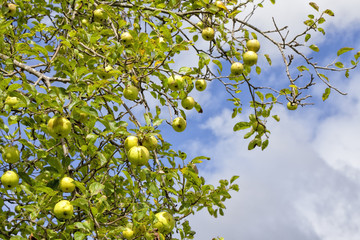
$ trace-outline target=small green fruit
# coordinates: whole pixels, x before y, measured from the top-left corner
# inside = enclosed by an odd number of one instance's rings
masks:
[[[142,145],[145,147],[150,151],[154,150],[154,148],[155,150],[158,144],[158,142],[156,138],[157,137],[150,135],[152,136],[145,136],[142,141]]]
[[[55,216],[59,219],[70,219],[73,215],[73,205],[67,200],[61,200],[56,204],[54,208],[54,212]]]
[[[246,44],[246,46],[249,51],[258,52],[260,48],[260,42],[256,39],[251,39],[253,40],[248,40]]]
[[[132,35],[128,32],[124,32],[123,34],[122,32],[120,39],[121,37],[121,40],[125,46],[128,46],[132,44],[133,40],[133,39]]]
[[[181,101],[181,103],[182,107],[187,110],[191,110],[195,105],[195,99],[194,101],[193,97],[189,96],[185,98]]]
[[[49,120],[47,127],[49,134],[54,138],[63,138],[67,136],[68,136],[71,131],[72,127],[71,126],[71,122],[67,119],[65,117],[55,116]]]
[[[257,63],[258,57],[256,53],[257,52],[252,51],[248,51],[243,54],[243,60],[245,65],[253,66],[254,65]]]
[[[63,177],[60,182],[59,185],[59,189],[60,187],[61,191],[68,193],[73,192],[75,189],[74,179],[73,179],[69,177]]]
[[[139,142],[138,137],[134,136],[129,136],[125,139],[124,146],[126,151],[130,150],[132,147],[140,145],[139,144]]]
[[[186,125],[186,121],[185,119],[181,117],[178,117],[173,120],[172,125],[173,129],[178,132],[181,132],[185,130],[187,123]]]
[[[3,160],[8,163],[15,163],[19,161],[20,159],[20,152],[17,147],[13,146],[9,146],[4,148],[4,152],[2,154]]]
[[[94,11],[94,20],[97,21],[101,21],[105,16],[104,10],[100,8],[95,10]]]
[[[168,84],[169,88],[173,91],[177,91],[183,88],[184,86],[184,81],[182,76],[176,75],[175,74],[174,79],[171,75],[168,79]]]
[[[138,98],[138,94],[139,92],[138,88],[132,85],[127,85],[129,86],[126,86],[123,92],[124,97],[129,100],[133,101],[137,99]]]
[[[13,171],[7,171],[2,175],[1,180],[2,184],[4,185],[5,189],[11,189],[15,187],[19,184],[19,178],[18,174]]]
[[[132,240],[135,235],[135,232],[130,228],[128,226],[122,233],[124,238],[130,240],[131,238]]]
[[[289,102],[288,101],[287,106],[288,110],[296,110],[298,106],[298,104],[297,103]]]
[[[214,39],[215,33],[214,29],[210,27],[205,27],[207,28],[203,29],[202,34],[203,39],[207,41],[212,41]]]
[[[157,228],[160,233],[167,234],[171,232],[175,226],[175,221],[173,217],[170,213],[166,212],[160,212],[155,214],[155,222],[153,226],[155,228]]]
[[[129,150],[127,154],[129,162],[132,164],[139,166],[143,166],[144,165],[148,162],[150,155],[150,154],[147,148],[143,146],[134,146]]]
[[[205,90],[207,86],[207,82],[205,80],[201,79],[200,79],[195,82],[195,86],[196,90],[200,91],[204,91]]]
[[[231,66],[231,74],[236,75],[240,75],[243,71],[244,67],[242,63],[238,62],[234,62]]]
[[[8,106],[13,107],[20,102],[18,98],[17,97],[13,97],[7,96],[6,101],[5,99],[5,104],[10,105]]]

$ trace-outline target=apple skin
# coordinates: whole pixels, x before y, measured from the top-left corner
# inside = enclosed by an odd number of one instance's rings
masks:
[[[131,148],[130,149],[127,154],[129,162],[137,166],[142,166],[146,164],[148,162],[150,154],[147,148],[143,146],[135,146]]]
[[[89,23],[87,19],[82,19],[81,22],[83,25],[88,25]]]
[[[73,179],[69,177],[64,177],[60,180],[59,187],[63,192],[70,193],[74,191],[75,189],[74,179]]]
[[[239,75],[243,72],[244,68],[243,64],[239,62],[234,62],[231,66],[231,74],[235,75]]]
[[[17,97],[13,97],[7,96],[6,101],[5,99],[5,104],[10,105],[8,106],[12,107],[19,103],[20,102],[18,98]]]
[[[124,146],[126,151],[130,150],[132,147],[140,145],[139,144],[139,142],[138,137],[134,136],[129,136],[125,139]]]
[[[8,163],[15,163],[19,161],[20,159],[20,152],[17,147],[13,146],[9,146],[4,148],[4,152],[2,154],[3,160]]]
[[[155,222],[153,225],[154,228],[157,228],[160,233],[167,234],[171,232],[175,226],[175,221],[173,217],[170,213],[166,212],[160,212],[155,214]]]
[[[207,41],[212,41],[214,39],[215,33],[214,29],[210,27],[207,27],[203,29],[202,34],[203,39]]]
[[[54,206],[54,211],[53,209],[55,216],[59,219],[70,219],[73,215],[73,205],[67,200],[61,200]]]
[[[204,91],[205,90],[207,86],[207,82],[205,80],[201,79],[200,79],[195,82],[195,86],[196,90],[200,91]]]
[[[201,29],[205,28],[204,27],[204,23],[201,21],[199,21],[196,25]]]
[[[94,20],[96,21],[100,21],[105,17],[104,10],[100,8],[95,10],[94,9],[93,15],[94,13]]]
[[[257,52],[252,51],[248,51],[243,54],[243,60],[245,65],[253,66],[254,65],[257,63],[258,57],[256,53]]]
[[[187,110],[191,110],[195,105],[195,99],[194,101],[193,97],[189,96],[185,98],[181,101],[181,103],[182,107]]]
[[[128,32],[123,32],[125,33],[122,33],[120,37],[122,42],[123,42],[125,46],[128,46],[132,44],[133,40],[133,39],[132,35]]]
[[[178,117],[173,120],[172,125],[173,129],[178,132],[182,132],[185,130],[187,123],[186,125],[186,121],[185,119],[181,117]]]
[[[258,52],[260,48],[260,42],[256,39],[251,39],[253,40],[248,40],[246,44],[246,46],[249,51]]]
[[[137,99],[138,98],[138,94],[139,92],[138,88],[132,85],[127,85],[129,86],[126,86],[123,92],[124,97],[129,100],[133,101]]]
[[[176,75],[174,77],[170,76],[168,79],[168,84],[169,88],[173,91],[177,91],[184,87],[184,80],[182,76]]]
[[[296,110],[298,106],[298,104],[297,103],[289,102],[287,104],[287,109],[290,110]]]
[[[152,136],[145,136],[142,141],[142,145],[148,149],[150,151],[151,151],[155,150],[158,144],[158,139],[157,141],[156,137],[151,135]]]
[[[9,12],[8,10],[8,15],[11,16],[15,16],[17,7],[15,4],[10,3],[10,4],[7,5]]]
[[[124,238],[130,240],[131,238],[132,240],[135,235],[135,233],[131,228],[127,227],[122,233],[122,234]]]
[[[18,174],[13,171],[6,171],[1,177],[1,181],[5,188],[6,189],[11,189],[15,187],[19,184],[19,178]]]
[[[55,116],[49,120],[48,123],[47,128],[49,133],[52,137],[56,139],[59,138],[63,138],[67,136],[68,136],[71,131],[72,127],[71,126],[71,122],[67,119],[65,117]]]

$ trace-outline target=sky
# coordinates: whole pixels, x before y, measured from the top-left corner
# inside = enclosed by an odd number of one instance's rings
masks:
[[[296,111],[288,111],[283,105],[277,105],[273,111],[281,117],[281,122],[270,121],[268,126],[271,132],[269,147],[263,151],[259,149],[247,151],[248,140],[243,139],[244,132],[233,132],[232,127],[237,122],[231,119],[232,106],[223,101],[227,97],[216,83],[211,83],[205,95],[197,93],[195,97],[203,107],[204,114],[189,113],[188,131],[172,135],[177,147],[192,156],[203,155],[209,156],[211,160],[199,166],[200,174],[210,183],[216,185],[220,179],[228,179],[235,174],[240,176],[237,182],[240,188],[240,192],[232,192],[232,198],[226,202],[225,216],[211,217],[206,210],[197,213],[189,219],[193,229],[197,234],[195,239],[205,240],[220,237],[232,239],[261,240],[265,239],[320,240],[345,240],[360,239],[360,148],[358,144],[360,108],[360,71],[356,68],[347,80],[343,74],[329,74],[333,84],[348,94],[344,96],[333,92],[325,103],[321,99],[325,86],[320,82],[309,91],[313,96],[310,101],[315,104],[300,108]],[[326,37],[316,36],[312,41],[320,47],[318,63],[332,62],[339,48],[353,46],[356,50],[353,54],[360,50],[360,31],[358,10],[360,6],[359,0],[322,0],[317,2],[322,11],[329,7],[335,14],[334,18],[328,17],[325,25]],[[271,26],[272,15],[280,25],[287,25],[295,32],[301,31],[307,15],[314,12],[305,0],[277,0],[276,5],[266,4],[251,21],[256,25],[265,28]],[[273,66],[267,68],[256,80],[271,83],[277,81],[286,81],[281,66],[275,53],[266,42],[262,42],[262,51],[274,53]],[[246,119],[250,111],[245,108],[240,118]],[[180,60],[176,63],[181,64],[189,59]]]

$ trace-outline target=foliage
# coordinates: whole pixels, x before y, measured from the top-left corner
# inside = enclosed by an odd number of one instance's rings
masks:
[[[270,131],[265,127],[270,115],[278,122],[279,117],[270,113],[275,104],[288,101],[304,106],[310,95],[302,96],[318,79],[326,85],[324,100],[328,98],[331,90],[340,91],[333,86],[326,75],[328,71],[345,72],[345,77],[357,65],[360,54],[356,54],[348,67],[338,60],[341,55],[354,49],[348,47],[340,49],[334,62],[321,67],[299,49],[305,44],[316,53],[320,50],[315,44],[308,44],[314,32],[326,33],[321,24],[335,14],[330,10],[321,11],[317,3],[310,3],[313,12],[304,23],[307,28],[292,39],[287,39],[287,27],[279,28],[275,22],[272,30],[264,30],[251,24],[251,17],[265,1],[248,1],[229,0],[220,5],[208,0],[195,1],[165,0],[102,1],[60,0],[15,0],[16,13],[12,14],[3,0],[0,15],[0,110],[1,151],[8,146],[17,146],[21,153],[21,161],[13,163],[2,162],[1,171],[14,170],[20,177],[20,185],[10,190],[1,187],[0,237],[6,239],[123,239],[123,231],[131,227],[137,239],[161,239],[160,235],[153,226],[156,212],[166,211],[175,217],[176,224],[172,232],[166,234],[165,239],[194,239],[195,233],[186,217],[204,208],[214,217],[224,214],[225,200],[231,198],[230,191],[239,191],[235,176],[229,180],[220,180],[218,186],[209,185],[198,173],[196,166],[209,159],[203,155],[190,160],[185,153],[174,149],[162,136],[162,131],[174,131],[167,127],[176,116],[186,118],[186,111],[180,107],[181,100],[195,91],[194,82],[199,79],[221,82],[234,105],[232,117],[236,118],[244,106],[240,99],[250,95],[250,105],[254,110],[247,122],[239,121],[234,127],[234,131],[251,129],[244,137],[249,139],[249,150],[257,147],[266,148]],[[287,88],[276,89],[271,86],[258,86],[250,80],[253,75],[261,73],[261,66],[245,66],[240,76],[225,75],[232,62],[243,61],[242,56],[246,49],[246,41],[258,37],[262,41],[266,41],[277,48],[282,58],[289,83]],[[144,166],[130,164],[123,142],[129,135],[136,135],[141,143],[146,137],[155,136],[160,144],[148,154],[150,159]],[[47,123],[55,116],[64,117],[71,122],[71,132],[58,139]],[[55,204],[64,199],[69,200],[74,207],[74,215],[68,219],[56,219],[53,210]],[[177,58],[189,52],[194,51],[199,60],[197,66],[181,66],[178,71],[173,68]],[[70,193],[61,192],[59,181],[66,176],[73,178],[76,189]],[[210,27],[215,30],[215,39],[206,42],[201,39],[202,28]],[[168,77],[182,78],[178,86],[169,86]],[[258,56],[272,64],[271,56],[263,49]],[[123,92],[128,85],[138,88],[126,98]],[[202,108],[197,102],[194,108],[201,114]],[[279,41],[273,38],[274,33],[281,37]],[[9,96],[16,100],[11,103]]]

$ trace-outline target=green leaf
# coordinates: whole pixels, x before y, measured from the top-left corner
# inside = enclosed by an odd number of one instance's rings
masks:
[[[278,115],[274,115],[272,116],[278,123],[280,121],[280,117]]]
[[[261,148],[263,150],[268,146],[269,142],[269,140],[267,139],[262,143]]]
[[[334,14],[332,10],[328,9],[324,11],[324,13],[329,15],[330,16],[334,16]]]
[[[91,195],[95,195],[99,193],[103,190],[105,186],[102,184],[98,182],[93,182],[89,187],[89,188]]]
[[[305,37],[305,42],[306,42],[311,38],[311,34],[307,34]]]
[[[313,44],[309,46],[309,48],[316,52],[319,52],[319,48],[315,45]]]
[[[317,11],[319,11],[319,8],[317,4],[313,2],[310,2],[309,5],[315,9]]]
[[[33,181],[25,172],[19,171],[18,174],[21,179],[25,182],[31,186],[33,185]]]
[[[231,185],[235,180],[239,178],[240,177],[236,175],[232,177],[231,176],[230,183]]]
[[[251,126],[249,122],[239,122],[235,124],[233,128],[233,131],[237,131],[249,128]]]
[[[272,65],[272,63],[271,59],[268,54],[264,54],[265,57],[267,61],[270,66]]]
[[[326,88],[324,94],[322,96],[322,100],[324,101],[329,97],[331,90],[330,88]]]
[[[223,68],[221,62],[218,60],[215,59],[211,61],[214,63],[219,67],[221,73]]]
[[[344,64],[341,62],[337,62],[336,61],[335,66],[339,68],[344,68]]]
[[[275,4],[275,0],[271,0],[269,1],[273,4]]]
[[[337,56],[339,56],[349,51],[354,50],[354,48],[346,47],[339,49],[337,53]]]

